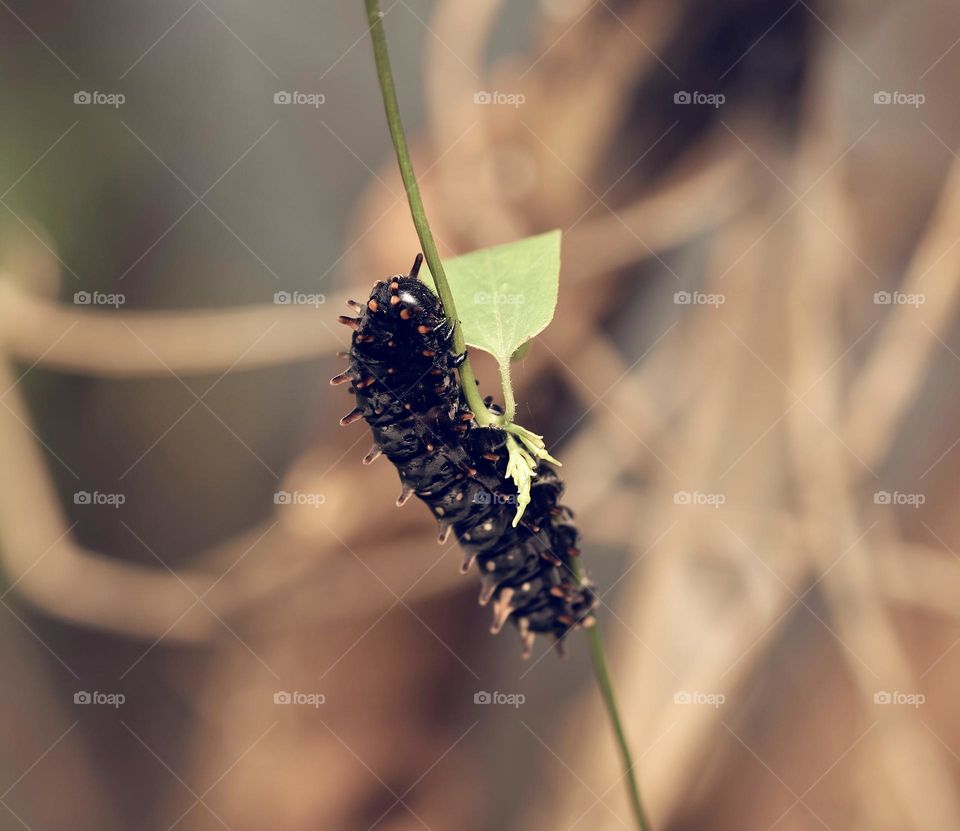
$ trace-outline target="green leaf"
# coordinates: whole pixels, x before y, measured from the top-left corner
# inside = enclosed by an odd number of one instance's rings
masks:
[[[498,426],[507,432],[506,443],[508,458],[506,477],[513,480],[518,492],[514,527],[518,524],[529,502],[532,480],[537,475],[538,459],[558,463],[546,450],[542,437],[513,422],[515,406],[510,377],[510,361],[522,359],[532,338],[545,329],[552,319],[557,301],[561,232],[556,230],[508,244],[480,250],[443,262],[467,346],[489,352],[498,361],[506,411]],[[419,274],[426,284],[437,290],[426,264]]]
[[[443,265],[453,294],[465,339],[468,345],[490,353],[502,364],[508,364],[513,354],[531,338],[543,331],[552,319],[557,301],[560,260],[561,231],[556,230],[507,244],[480,250],[445,261]],[[423,279],[433,287],[432,278],[426,266],[421,272]]]

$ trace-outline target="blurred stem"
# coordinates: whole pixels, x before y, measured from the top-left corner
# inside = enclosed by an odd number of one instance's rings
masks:
[[[428,221],[405,138],[386,40],[379,0],[364,0],[372,40],[378,78],[390,133],[414,224],[446,316],[454,323],[453,350],[460,355],[467,350],[451,290]],[[596,625],[585,630],[595,674],[621,756],[632,810],[639,831],[651,831],[642,804],[636,779],[633,759],[621,721],[599,630]],[[515,406],[508,366],[501,376],[505,399],[506,418],[498,418],[487,409],[479,392],[470,362],[468,357],[459,368],[463,394],[478,423],[483,426],[513,421]],[[579,580],[581,576],[578,558],[573,558],[569,568]]]
[[[438,292],[445,314],[454,324],[453,349],[457,355],[466,353],[466,345],[455,304],[427,217],[413,167],[403,127],[390,61],[379,0],[365,0],[367,16],[372,39],[378,79],[382,95],[388,126],[413,220],[423,252]],[[468,357],[459,368],[462,390],[467,403],[479,424],[485,426],[498,423],[499,419],[488,410],[483,401]]]
[[[639,831],[652,831],[643,806],[636,777],[635,764],[622,722],[606,658],[599,626],[594,617],[594,626],[585,630],[596,679],[605,705],[620,754],[629,798],[633,815]],[[575,557],[570,559],[570,569],[578,580],[582,579],[579,558]]]

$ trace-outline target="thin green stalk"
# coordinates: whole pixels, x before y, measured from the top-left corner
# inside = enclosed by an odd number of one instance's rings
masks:
[[[634,816],[640,831],[652,831],[643,806],[635,773],[635,764],[625,731],[619,715],[619,710],[606,658],[599,626],[595,621],[593,626],[585,631],[596,678],[612,727],[621,757],[628,794]],[[574,558],[569,566],[579,580],[581,574],[578,558]]]
[[[427,220],[425,210],[413,167],[402,123],[383,24],[383,17],[378,0],[364,0],[371,34],[378,78],[390,133],[414,224],[428,265],[446,315],[455,325],[453,347],[457,355],[466,352],[466,345],[457,313],[455,303],[432,232]],[[469,358],[459,368],[462,389],[466,400],[478,423],[484,426],[497,423],[499,419],[488,410],[479,391]]]
[[[412,164],[403,128],[389,57],[379,0],[364,0],[372,39],[378,79],[390,132],[414,224],[446,316],[455,323],[453,347],[458,354],[463,353],[466,347],[454,300],[427,218]],[[639,831],[651,831],[640,797],[632,756],[620,716],[599,630],[596,624],[586,632],[595,674],[621,756],[631,806]],[[464,395],[478,422],[484,426],[503,422],[487,410],[479,392],[469,359],[458,368]],[[501,378],[505,399],[507,424],[514,418],[515,406],[508,368]],[[581,577],[578,559],[572,559],[570,568],[577,578]]]

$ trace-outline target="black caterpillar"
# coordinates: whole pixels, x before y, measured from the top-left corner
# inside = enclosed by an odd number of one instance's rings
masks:
[[[531,653],[535,633],[549,633],[560,641],[571,628],[593,625],[591,612],[599,600],[590,586],[575,579],[567,564],[577,554],[578,534],[571,511],[558,503],[564,487],[553,468],[541,461],[531,487],[531,500],[518,527],[512,526],[517,490],[505,477],[507,454],[503,430],[477,426],[462,396],[455,369],[466,357],[452,353],[453,328],[434,293],[416,277],[423,257],[419,254],[409,275],[399,275],[377,283],[366,305],[348,303],[360,316],[338,318],[353,330],[349,369],[330,380],[332,384],[350,383],[358,406],[340,420],[344,426],[362,418],[371,426],[375,444],[363,462],[370,463],[383,452],[398,469],[402,486],[398,507],[414,493],[427,504],[440,524],[440,542],[444,542],[452,528],[466,553],[462,569],[465,574],[475,560],[482,579],[479,603],[494,601],[493,633],[497,633],[509,617],[520,631],[525,658]]]

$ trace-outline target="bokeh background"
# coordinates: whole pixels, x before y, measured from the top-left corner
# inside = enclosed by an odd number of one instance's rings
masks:
[[[0,1],[0,461],[0,827],[7,829],[504,829],[629,829],[619,766],[581,638],[572,638],[564,661],[546,643],[525,663],[509,629],[493,639],[453,542],[440,547],[423,506],[393,507],[399,482],[387,463],[359,464],[370,443],[364,426],[336,427],[350,397],[327,384],[350,334],[334,321],[380,277],[407,270],[417,248],[388,141],[361,2],[177,0],[152,4]],[[601,619],[649,811],[658,829],[952,831],[960,827],[960,620],[958,297],[960,270],[960,133],[955,80],[960,69],[960,9],[944,2],[779,0],[383,1],[402,104],[430,217],[445,256],[559,227],[565,231],[558,315],[515,371],[523,423],[548,437],[584,533],[583,563],[602,591]],[[496,392],[494,365],[478,359],[484,391]]]

